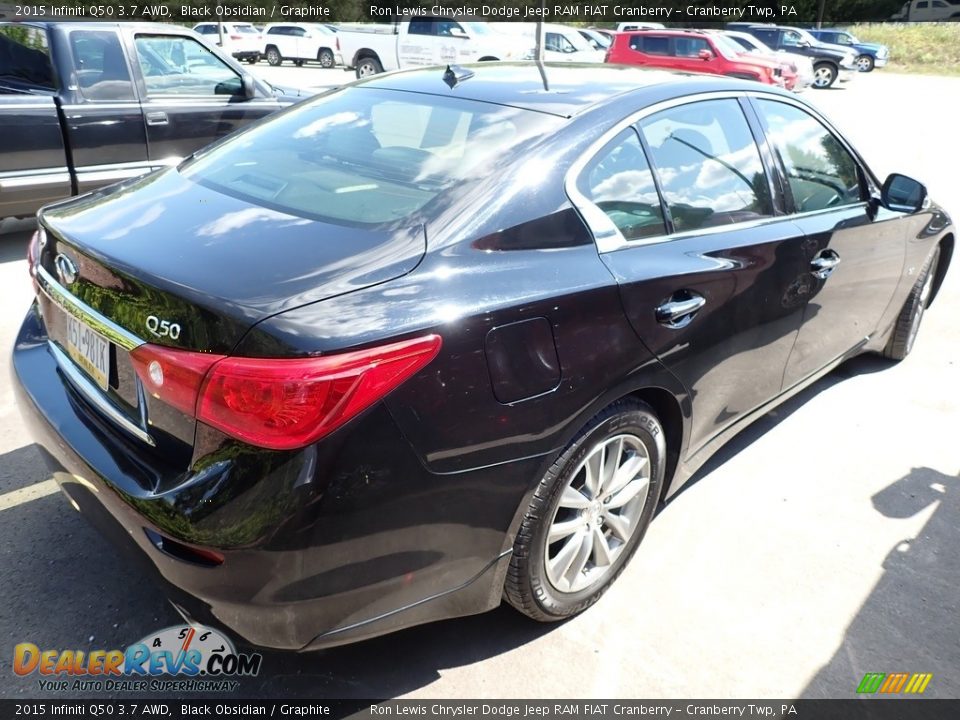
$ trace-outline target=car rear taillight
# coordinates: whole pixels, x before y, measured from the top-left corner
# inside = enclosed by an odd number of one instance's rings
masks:
[[[244,38],[240,35],[230,35],[229,38],[230,40],[239,41],[243,39]]]
[[[363,350],[327,356],[288,359],[225,357],[147,345],[135,349],[131,354],[134,366],[145,387],[151,394],[231,436],[255,446],[281,450],[303,447],[330,433],[381,399],[428,364],[439,352],[442,342],[439,335],[428,336]]]
[[[198,396],[205,378],[211,367],[226,356],[168,348],[151,344],[144,344],[131,351],[130,358],[134,368],[147,392],[169,405],[190,416],[195,417]]]

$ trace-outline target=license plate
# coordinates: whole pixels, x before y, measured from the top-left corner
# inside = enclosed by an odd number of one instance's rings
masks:
[[[70,356],[88,375],[92,377],[103,390],[107,390],[110,374],[110,343],[85,324],[72,316],[67,315],[67,349]]]

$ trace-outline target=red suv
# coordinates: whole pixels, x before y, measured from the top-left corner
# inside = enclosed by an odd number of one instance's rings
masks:
[[[612,63],[646,66],[743,78],[792,89],[796,81],[796,74],[787,64],[741,53],[742,48],[721,35],[702,31],[682,30],[645,30],[633,32],[618,33],[607,52],[605,62]]]

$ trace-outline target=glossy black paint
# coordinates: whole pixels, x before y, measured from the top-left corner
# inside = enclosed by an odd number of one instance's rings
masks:
[[[40,263],[49,270],[55,252],[73,254],[81,277],[67,289],[136,334],[146,312],[158,304],[184,321],[183,347],[259,357],[325,354],[435,332],[444,338],[440,356],[368,412],[314,445],[289,453],[252,448],[198,422],[192,437],[182,431],[190,419],[160,420],[177,452],[146,448],[104,421],[62,376],[47,346],[57,309],[44,299],[30,310],[17,340],[12,361],[19,406],[66,492],[87,515],[159,576],[181,608],[255,644],[290,649],[332,646],[435,619],[481,612],[498,605],[515,531],[539,477],[593,414],[630,393],[653,405],[668,436],[668,497],[732,432],[854,353],[881,348],[924,260],[939,242],[949,263],[954,231],[948,217],[934,204],[910,216],[868,204],[807,218],[793,215],[789,197],[774,187],[776,215],[768,221],[601,253],[564,190],[564,177],[573,162],[623,118],[660,102],[713,92],[740,94],[763,91],[754,84],[614,67],[599,69],[606,82],[583,83],[585,69],[548,67],[544,78],[534,65],[479,65],[472,79],[450,89],[435,69],[372,78],[368,86],[497,102],[568,117],[563,130],[536,140],[530,152],[502,159],[496,171],[458,188],[425,226],[377,237],[265,210],[248,226],[230,221],[257,208],[189,182],[174,169],[51,208],[40,219],[51,235]],[[709,303],[685,328],[669,330],[655,321],[654,307],[684,288],[702,294]],[[216,568],[188,562],[159,550],[145,530],[224,554]],[[810,258],[827,247],[850,256],[853,276],[835,273],[819,284],[810,280]],[[781,183],[764,141],[760,149],[775,186]]]
[[[147,23],[111,23],[33,22],[15,24],[44,34],[48,47],[56,89],[43,90],[7,77],[0,88],[0,217],[31,215],[50,201],[91,191],[164,165],[170,158],[182,158],[245,125],[302,99],[299,90],[278,90],[253,77],[232,58],[220,55],[220,59],[241,76],[253,79],[254,97],[197,97],[155,98],[148,96],[134,40],[139,35],[161,35],[200,40],[196,34],[184,28]],[[122,60],[133,82],[128,94],[99,98],[85,97],[77,78],[82,69],[76,65],[69,38],[74,31],[90,31],[118,38],[124,56]],[[169,121],[159,126],[146,122],[146,113],[166,112]]]

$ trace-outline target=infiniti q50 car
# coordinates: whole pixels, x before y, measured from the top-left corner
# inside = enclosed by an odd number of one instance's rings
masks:
[[[956,235],[950,220],[918,182],[897,174],[881,182],[828,119],[787,92],[738,80],[676,75],[633,68],[492,64],[466,68],[434,68],[379,76],[314,98],[197,154],[177,167],[44,209],[28,255],[37,295],[15,342],[13,365],[20,407],[71,503],[160,579],[180,612],[261,646],[295,649],[331,646],[446,617],[483,612],[505,600],[536,620],[557,620],[585,610],[613,582],[638,546],[654,513],[724,441],[768,409],[860,352],[904,358],[947,270]]]

